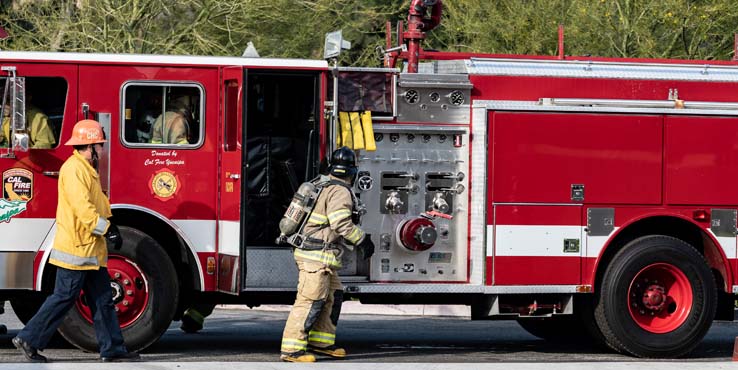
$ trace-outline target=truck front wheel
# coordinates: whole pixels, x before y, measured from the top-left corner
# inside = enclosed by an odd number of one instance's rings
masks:
[[[639,357],[666,358],[678,357],[686,354],[699,344],[711,325],[717,305],[717,288],[711,271],[704,258],[694,247],[679,239],[660,235],[654,235],[639,238],[631,242],[616,254],[606,271],[601,285],[599,302],[595,310],[595,318],[608,344],[613,348]]]
[[[121,226],[120,230],[124,244],[120,250],[109,250],[108,271],[110,275],[114,301],[125,343],[129,351],[140,351],[157,341],[170,325],[175,313],[179,296],[178,280],[174,266],[162,247],[151,237],[137,229]],[[92,323],[93,319],[83,291],[80,298],[65,319],[59,329],[62,336],[73,345],[88,351],[97,351],[97,343]]]

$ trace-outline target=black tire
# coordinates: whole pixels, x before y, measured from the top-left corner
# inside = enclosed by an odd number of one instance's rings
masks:
[[[599,294],[599,301],[595,309],[595,319],[608,345],[614,349],[639,357],[656,358],[674,358],[687,354],[699,344],[711,325],[717,307],[717,290],[713,275],[703,256],[694,247],[681,240],[663,235],[644,236],[632,241],[617,253],[606,270]],[[646,293],[660,284],[667,288],[649,307],[644,302]],[[658,302],[665,302],[661,308],[654,308]],[[659,281],[648,276],[666,277]]]
[[[178,304],[179,294],[179,287],[175,269],[170,259],[163,249],[153,238],[138,230],[130,227],[120,226],[120,230],[123,240],[123,244],[120,250],[109,250],[110,258],[133,262],[146,280],[147,284],[139,286],[148,286],[148,300],[134,320],[127,324],[121,323],[124,340],[129,351],[140,351],[155,343],[168,328],[172,321]],[[59,329],[60,334],[71,343],[81,349],[88,351],[97,351],[98,347],[93,326],[76,306],[70,312],[65,319]],[[111,286],[114,282],[115,278],[109,268],[111,275]]]

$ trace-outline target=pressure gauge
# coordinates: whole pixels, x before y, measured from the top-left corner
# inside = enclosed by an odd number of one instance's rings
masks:
[[[419,95],[417,91],[415,90],[407,90],[404,95],[404,97],[405,101],[409,104],[414,104],[418,102],[419,100]]]
[[[430,101],[434,103],[438,103],[439,102],[441,98],[439,93],[437,92],[432,92],[429,96]]]
[[[465,100],[464,94],[460,91],[459,90],[455,90],[450,93],[448,97],[450,104],[457,106],[464,104]]]

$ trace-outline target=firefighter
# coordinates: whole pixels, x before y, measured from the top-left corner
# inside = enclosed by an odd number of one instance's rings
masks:
[[[107,253],[106,238],[116,250],[122,246],[122,239],[117,227],[107,220],[112,215],[108,199],[102,191],[98,173],[96,169],[98,153],[106,141],[102,129],[97,121],[85,119],[75,124],[71,138],[64,144],[74,146],[73,153],[60,168],[58,184],[58,203],[56,217],[57,230],[48,262],[57,267],[54,291],[45,301],[39,310],[21,331],[11,341],[31,362],[47,362],[46,358],[37,352],[45,348],[69,310],[73,308],[83,288],[88,298],[87,302],[94,317],[94,326],[102,362],[137,361],[140,355],[127,351],[114,307],[107,266]]]
[[[191,96],[181,92],[170,93],[167,105],[167,109],[165,113],[156,118],[152,126],[151,143],[156,144],[189,144],[192,118],[189,108]]]
[[[335,345],[335,333],[343,298],[343,289],[338,274],[341,265],[344,243],[355,246],[364,258],[369,258],[375,249],[369,236],[358,226],[354,216],[357,204],[350,188],[357,174],[355,153],[347,147],[342,147],[332,153],[329,169],[331,183],[324,188],[318,197],[304,229],[305,240],[303,248],[295,248],[294,255],[299,274],[296,299],[285,326],[281,347],[281,360],[291,362],[315,362],[315,357],[309,351],[330,356],[334,358],[345,358],[346,350]]]
[[[27,103],[26,110],[26,127],[29,134],[29,147],[35,149],[49,149],[54,147],[56,140],[52,129],[48,122],[48,118],[39,108]],[[10,146],[10,125],[11,106],[7,102],[3,110],[2,130],[0,130],[0,147],[6,147]],[[30,100],[32,96],[28,95],[26,99]]]

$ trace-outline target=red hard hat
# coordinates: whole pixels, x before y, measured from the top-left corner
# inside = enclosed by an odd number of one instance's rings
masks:
[[[94,120],[86,119],[78,122],[74,125],[72,136],[65,144],[69,146],[78,145],[86,145],[90,144],[103,143],[107,141],[105,138],[103,131],[99,123]]]

